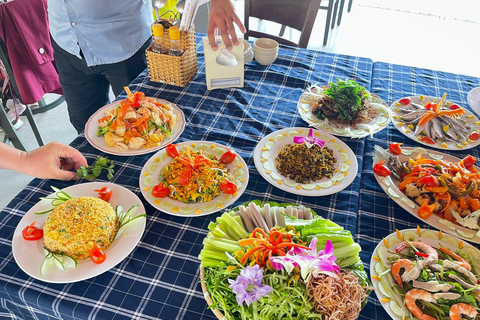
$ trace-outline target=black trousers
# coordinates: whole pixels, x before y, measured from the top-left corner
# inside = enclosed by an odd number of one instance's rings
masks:
[[[52,39],[52,43],[54,50],[54,55],[60,82],[68,109],[70,121],[79,134],[83,131],[90,116],[103,106],[109,103],[109,88],[111,85],[114,95],[118,96],[128,84],[140,74],[147,67],[145,50],[151,44],[151,38],[130,58],[121,62],[88,67],[84,58],[80,59],[78,57],[67,52],[61,48]]]

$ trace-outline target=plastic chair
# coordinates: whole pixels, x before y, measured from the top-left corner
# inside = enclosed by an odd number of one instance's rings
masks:
[[[267,37],[273,39],[282,44],[297,47],[306,48],[308,44],[312,30],[320,5],[320,0],[245,0],[244,21],[246,32],[243,38],[253,37],[258,38]],[[281,37],[283,34],[279,36],[256,30],[251,30],[249,20],[250,16],[260,19],[273,22],[299,30],[301,34],[298,43],[289,40]],[[304,19],[299,18],[304,16]]]
[[[5,132],[4,141],[9,140],[18,149],[26,151],[25,145],[23,143],[6,112],[5,106],[0,101],[0,126]],[[10,87],[12,98],[21,101],[18,91],[18,87],[14,77],[6,49],[5,43],[0,38],[0,58],[6,70],[10,83]],[[26,115],[39,146],[43,146],[44,144],[36,123],[31,109],[27,106],[21,115]],[[46,105],[48,109],[54,107],[52,105]]]

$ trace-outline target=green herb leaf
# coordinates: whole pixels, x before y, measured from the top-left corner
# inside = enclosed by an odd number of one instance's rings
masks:
[[[104,157],[99,157],[92,166],[85,167],[85,166],[80,167],[77,171],[77,177],[85,179],[91,181],[97,178],[101,174],[103,170],[107,171],[107,177],[109,181],[113,178],[114,168],[114,164],[108,158]]]

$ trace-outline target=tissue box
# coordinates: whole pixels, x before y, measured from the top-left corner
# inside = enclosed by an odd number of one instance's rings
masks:
[[[206,73],[206,82],[208,90],[222,88],[239,87],[243,87],[244,83],[244,57],[243,38],[239,38],[240,45],[234,46],[231,51],[227,50],[221,38],[217,38],[218,48],[216,52],[212,50],[207,37],[203,37],[204,44]]]
[[[181,32],[181,37],[180,39],[184,53],[180,56],[173,56],[166,54],[157,53],[152,51],[150,46],[146,51],[147,64],[151,81],[160,82],[183,87],[191,80],[198,70],[198,65],[196,52],[195,31],[193,25],[187,32]],[[168,30],[165,30],[165,33],[162,39],[162,46],[167,49],[170,47],[170,39],[168,35]]]

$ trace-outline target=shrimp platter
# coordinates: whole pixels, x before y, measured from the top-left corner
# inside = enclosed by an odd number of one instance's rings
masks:
[[[370,273],[377,296],[388,313],[395,319],[419,319],[423,320],[450,319],[460,320],[466,316],[473,319],[477,319],[480,303],[480,251],[462,240],[449,235],[443,235],[441,231],[424,230],[418,229],[410,229],[396,232],[383,239],[376,248],[372,256]]]
[[[171,136],[175,128],[179,116],[170,105],[161,102],[157,99],[145,96],[143,92],[130,92],[129,88],[125,87],[128,96],[114,107],[106,110],[103,117],[98,120],[97,137],[104,137],[106,144],[110,147],[116,147],[121,151],[147,149],[155,147]]]

